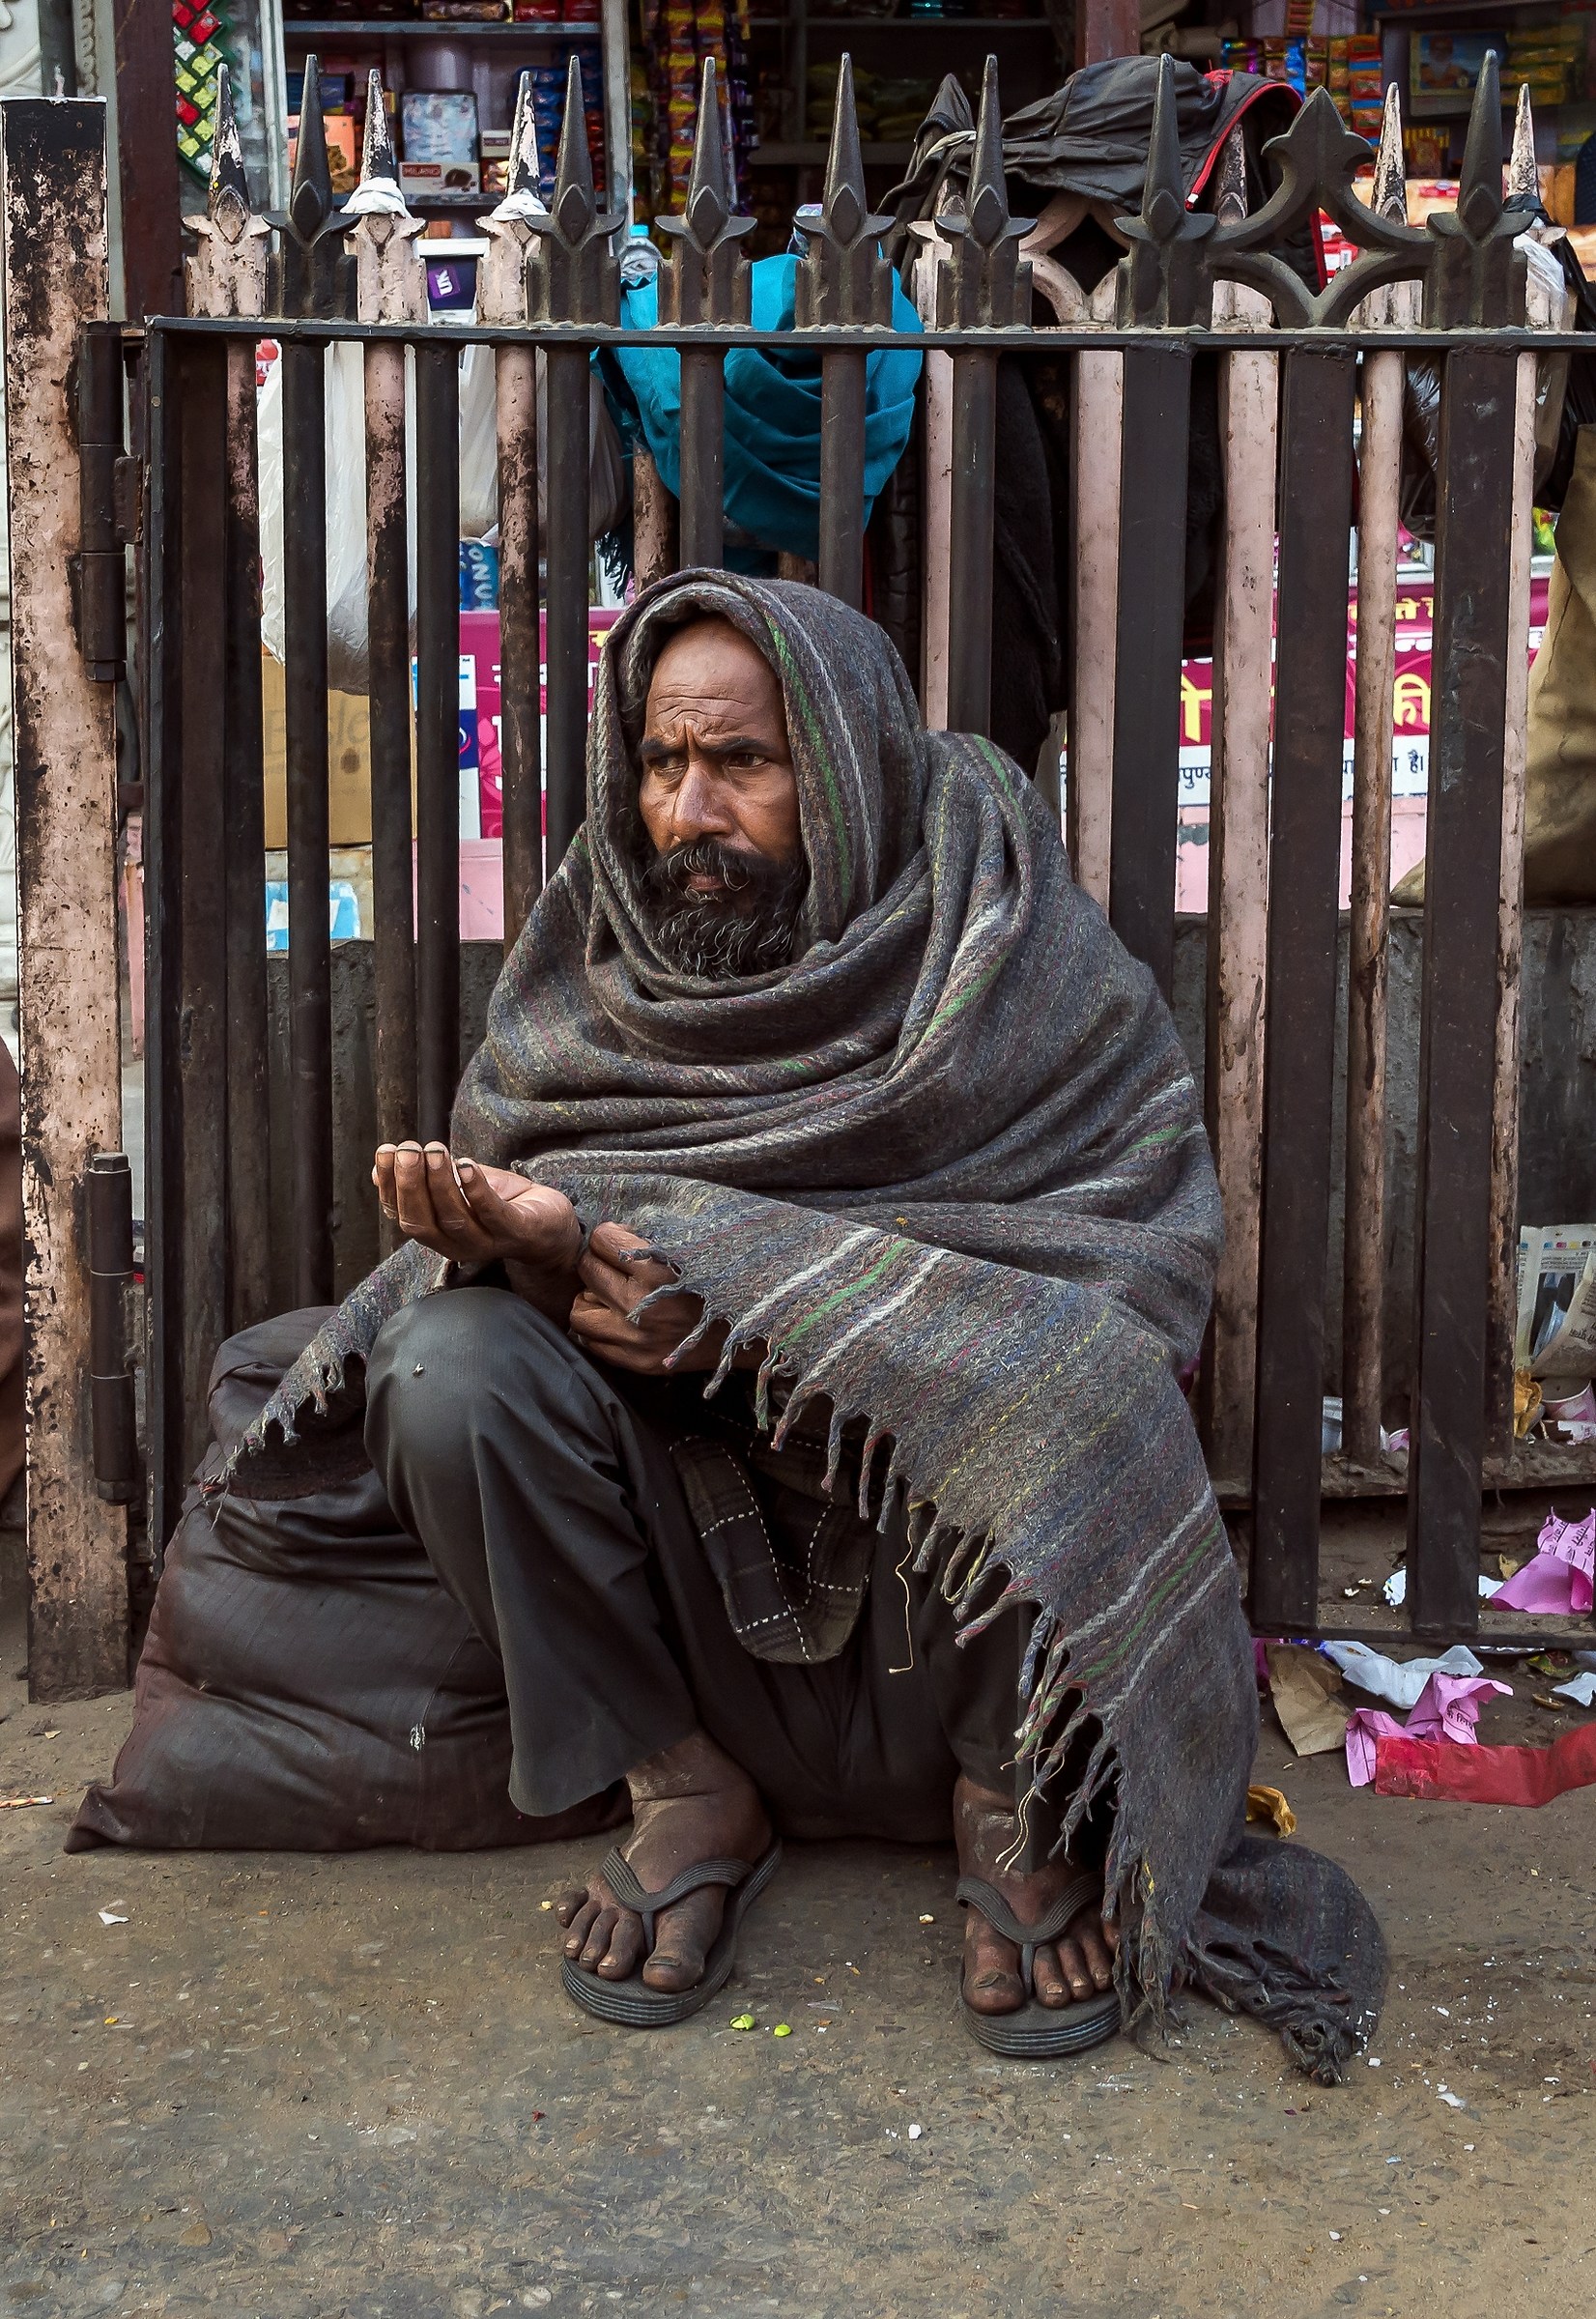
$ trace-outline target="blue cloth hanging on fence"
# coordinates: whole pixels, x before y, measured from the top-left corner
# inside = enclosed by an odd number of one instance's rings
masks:
[[[784,551],[814,559],[818,552],[821,368],[818,355],[743,349],[729,352],[725,360],[725,512],[727,523],[768,551]],[[638,426],[669,490],[680,498],[680,360],[674,349],[606,349],[603,364],[618,367],[624,386],[631,411],[618,415]],[[923,358],[918,349],[886,347],[867,355],[864,486],[866,517],[910,440],[914,390]],[[781,256],[756,261],[752,268],[752,326],[764,331],[793,329],[796,258]],[[625,328],[651,329],[657,325],[657,288],[652,282],[623,289],[620,320]],[[894,325],[900,330],[919,332],[917,309],[894,282]],[[727,560],[743,562],[732,548]]]

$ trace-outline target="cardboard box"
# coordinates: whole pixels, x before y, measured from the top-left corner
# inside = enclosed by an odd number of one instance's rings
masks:
[[[409,203],[419,205],[480,192],[480,169],[476,162],[403,162],[399,164],[400,186]]]
[[[371,839],[370,770],[368,703],[365,697],[333,692],[328,694],[328,780],[330,842],[333,846],[369,845]],[[285,685],[283,666],[269,653],[263,653],[263,730],[265,780],[265,843],[268,850],[284,848],[287,845]]]

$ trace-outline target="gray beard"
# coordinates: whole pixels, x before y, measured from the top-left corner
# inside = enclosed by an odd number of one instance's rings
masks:
[[[723,846],[713,839],[702,839],[663,855],[653,853],[641,865],[642,893],[651,936],[663,959],[680,974],[712,981],[735,980],[766,972],[791,961],[799,916],[809,880],[808,867],[801,854],[791,864],[779,864]],[[727,892],[714,896],[694,894],[685,881],[706,871],[724,878]]]

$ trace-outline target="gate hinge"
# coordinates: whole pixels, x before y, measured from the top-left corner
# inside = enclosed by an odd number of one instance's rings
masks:
[[[140,492],[138,463],[124,451],[124,381],[120,329],[113,325],[89,325],[80,337],[76,369],[76,410],[80,484],[80,548],[71,566],[71,614],[81,654],[93,681],[113,684],[124,675],[127,663],[127,548],[136,537]]]

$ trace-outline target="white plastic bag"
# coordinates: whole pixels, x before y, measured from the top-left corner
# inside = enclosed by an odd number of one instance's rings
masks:
[[[325,422],[328,683],[333,690],[363,695],[369,680],[366,578],[366,525],[363,355],[359,344],[339,340],[330,348],[326,365]],[[470,541],[498,534],[496,366],[493,347],[473,342],[463,349],[460,390],[459,538]],[[282,365],[272,363],[258,400],[261,548],[263,562],[263,634],[266,646],[279,662],[285,658],[283,544]],[[594,539],[613,527],[624,507],[628,477],[597,376],[589,376],[589,536]],[[408,610],[413,628],[416,606],[416,496],[413,423],[413,358],[407,354],[407,420],[406,424]],[[548,432],[546,365],[538,357],[540,521],[545,511]]]

